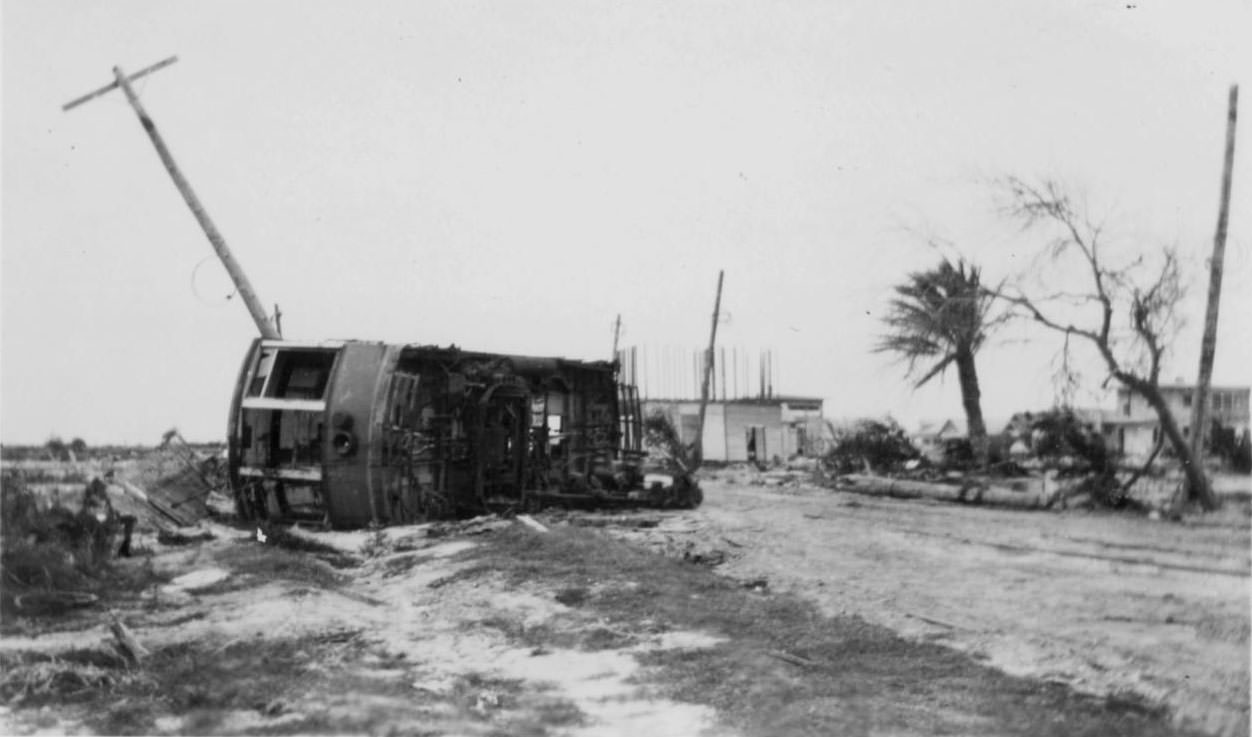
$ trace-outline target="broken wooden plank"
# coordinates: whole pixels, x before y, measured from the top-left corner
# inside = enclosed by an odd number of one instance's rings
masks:
[[[545,533],[549,532],[549,528],[528,515],[522,514],[516,516],[516,519],[531,528],[541,533]]]
[[[968,628],[938,619],[909,612],[904,612],[908,616],[930,624],[950,629],[972,631]]]
[[[118,616],[117,612],[110,610],[109,614],[110,620],[109,627],[115,639],[115,646],[124,659],[132,665],[139,665],[150,653],[134,636]]]
[[[783,651],[772,650],[765,653],[769,656],[788,663],[802,667],[818,667],[820,664],[815,661]]]

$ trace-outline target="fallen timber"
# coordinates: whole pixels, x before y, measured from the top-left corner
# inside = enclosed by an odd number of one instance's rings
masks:
[[[836,486],[841,490],[874,495],[908,499],[923,498],[958,503],[991,505],[1022,509],[1047,509],[1068,496],[1066,489],[1045,483],[1034,489],[1019,490],[1006,486],[977,482],[967,479],[958,484],[929,482],[864,474],[849,474],[838,477]]]

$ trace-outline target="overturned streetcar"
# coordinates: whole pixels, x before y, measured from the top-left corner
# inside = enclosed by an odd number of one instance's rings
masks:
[[[596,505],[627,503],[692,508],[701,502],[701,490],[683,469],[651,467],[644,449],[638,394],[634,387],[619,383],[615,363],[470,352],[457,348],[356,341],[299,342],[259,338],[252,343],[237,381],[229,417],[229,476],[238,514],[246,519],[307,520],[341,528],[404,523],[490,511],[533,510],[549,504]]]

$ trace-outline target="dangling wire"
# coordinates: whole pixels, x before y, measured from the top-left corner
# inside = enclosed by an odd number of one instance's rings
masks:
[[[204,298],[199,291],[197,287],[196,280],[199,269],[205,262],[214,258],[214,256],[210,255],[204,257],[196,264],[191,273],[191,288],[193,293],[200,302],[208,306],[217,306],[216,304]],[[224,301],[229,301],[238,293],[237,290],[233,290],[224,297]]]

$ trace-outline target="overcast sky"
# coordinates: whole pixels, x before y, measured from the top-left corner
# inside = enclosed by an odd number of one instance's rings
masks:
[[[625,323],[622,343],[697,349],[706,339],[717,270],[726,269],[722,345],[777,352],[781,392],[825,397],[828,417],[892,414],[907,423],[962,414],[956,375],[914,392],[891,357],[872,353],[891,284],[939,258],[927,240],[947,240],[997,281],[1025,271],[1047,238],[1020,230],[997,213],[994,180],[1007,175],[1056,178],[1082,197],[1126,258],[1173,243],[1182,252],[1190,293],[1166,374],[1194,379],[1217,207],[1228,87],[1252,67],[1250,2],[672,2],[314,2],[58,2],[31,0],[3,4],[3,216],[0,440],[38,444],[54,433],[96,442],[156,442],[170,426],[197,440],[222,439],[232,385],[255,328],[122,96],[117,91],[65,114],[60,105],[110,81],[115,64],[130,72],[175,54],[180,62],[136,84],[142,100],[266,305],[280,303],[289,339],[362,338],[576,358],[608,358],[615,314]],[[1252,149],[1246,88],[1214,381],[1247,384],[1252,360]],[[980,354],[984,414],[993,419],[1054,402],[1055,338],[1015,327]],[[1082,404],[1106,403],[1092,369]]]

